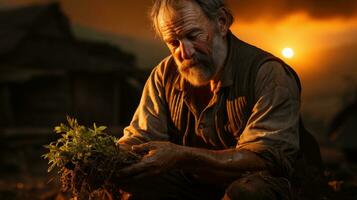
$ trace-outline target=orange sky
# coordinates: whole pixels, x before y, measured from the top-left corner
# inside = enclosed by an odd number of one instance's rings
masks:
[[[235,34],[242,39],[269,51],[281,57],[281,50],[285,47],[290,47],[294,49],[296,56],[291,59],[284,59],[299,73],[304,85],[304,91],[303,96],[306,101],[304,108],[307,113],[312,112],[318,117],[323,117],[327,121],[331,119],[331,114],[339,110],[349,99],[343,98],[348,92],[353,90],[352,84],[357,84],[357,0],[302,0],[298,1],[280,0],[228,0],[236,19],[232,29]],[[60,0],[62,9],[69,17],[77,35],[81,37],[104,40],[118,45],[125,50],[133,52],[138,57],[138,66],[151,68],[167,54],[165,47],[159,40],[155,38],[147,15],[151,0],[107,0],[103,1],[95,0]],[[8,7],[26,5],[35,2],[39,3],[50,2],[45,0],[0,0],[0,7]]]
[[[319,58],[319,53],[329,48],[353,42],[357,42],[357,16],[338,16],[347,12],[345,6],[351,8],[350,3],[355,1],[349,0],[345,0],[345,5],[320,3],[322,8],[325,6],[327,11],[341,9],[345,9],[343,12],[331,11],[331,17],[320,8],[320,10],[315,10],[316,5],[306,5],[307,0],[301,0],[300,4],[294,3],[295,5],[289,7],[291,0],[288,5],[286,0],[257,0],[244,1],[228,0],[236,17],[236,21],[231,30],[240,38],[272,52],[281,57],[281,50],[285,47],[292,47],[297,55],[291,60],[286,60],[292,64],[305,65],[313,65]],[[160,41],[155,40],[147,15],[151,2],[150,0],[133,1],[131,0],[107,0],[103,1],[95,0],[60,0],[63,10],[67,14],[74,25],[88,28],[93,30],[99,32],[131,39],[148,43],[156,43],[157,46]],[[0,0],[0,5],[26,5],[32,3],[50,2],[48,0]],[[315,0],[315,2],[333,2],[339,0],[331,0],[327,1]],[[314,69],[307,69],[300,65],[299,70],[316,70]],[[311,17],[314,15],[322,15],[322,18]],[[147,67],[143,63],[139,61],[141,67]],[[262,5],[256,6],[257,1]],[[149,65],[158,61],[152,61]],[[252,10],[256,7],[257,11]]]

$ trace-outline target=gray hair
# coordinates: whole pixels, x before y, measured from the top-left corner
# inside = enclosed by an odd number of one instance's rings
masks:
[[[152,5],[150,16],[152,21],[153,27],[157,33],[160,33],[158,25],[158,16],[162,8],[170,9],[171,8],[178,8],[183,1],[192,1],[198,4],[207,18],[213,21],[216,19],[220,9],[224,8],[227,14],[228,18],[228,23],[229,27],[233,24],[234,18],[232,14],[228,8],[225,3],[225,0],[154,0],[153,7]]]

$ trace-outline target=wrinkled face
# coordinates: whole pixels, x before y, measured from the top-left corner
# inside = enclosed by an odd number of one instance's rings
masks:
[[[178,67],[178,70],[183,77],[194,86],[200,86],[207,85],[214,77],[217,73],[219,67],[217,61],[218,54],[215,53],[215,46],[219,45],[221,38],[214,23],[208,19],[198,5],[189,1],[184,1],[180,7],[180,9],[162,9],[159,14],[158,19],[158,26],[163,40],[164,40],[173,56]]]

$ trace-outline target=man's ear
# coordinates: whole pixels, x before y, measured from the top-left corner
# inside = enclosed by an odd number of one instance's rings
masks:
[[[229,29],[230,24],[228,16],[228,12],[224,7],[220,8],[217,14],[217,21],[218,29],[222,36],[226,36]]]

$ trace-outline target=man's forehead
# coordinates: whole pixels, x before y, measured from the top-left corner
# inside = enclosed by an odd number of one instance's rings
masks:
[[[190,24],[194,22],[198,23],[204,16],[204,14],[200,8],[197,4],[190,1],[182,1],[181,5],[179,7],[175,8],[171,7],[161,8],[161,9],[157,18],[160,31],[167,31],[167,29],[174,29],[178,27],[183,26]]]

